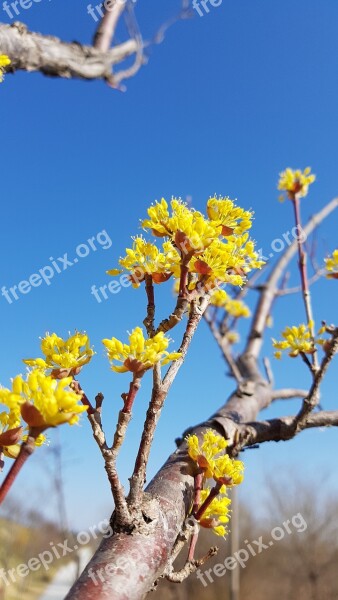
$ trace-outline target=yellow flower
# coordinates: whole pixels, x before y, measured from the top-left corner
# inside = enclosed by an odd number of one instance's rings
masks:
[[[227,236],[234,234],[242,234],[246,231],[251,228],[253,213],[250,211],[246,211],[239,207],[229,198],[225,197],[218,198],[214,197],[208,200],[207,205],[207,213],[209,218],[216,226],[220,226],[222,235]]]
[[[222,289],[215,289],[212,294],[210,300],[210,305],[216,306],[217,307],[222,308],[224,307],[226,302],[228,301],[229,297],[226,291]]]
[[[335,249],[332,254],[332,255],[325,259],[326,268],[327,274],[326,273],[327,278],[338,279],[338,249]]]
[[[0,83],[3,82],[5,70],[5,66],[6,67],[11,64],[11,61],[7,55],[1,55],[0,53]]]
[[[126,271],[130,272],[130,278],[134,287],[139,287],[140,283],[144,281],[146,275],[151,275],[152,279],[154,283],[161,283],[168,280],[174,272],[178,277],[180,267],[179,267],[181,259],[176,249],[170,241],[164,242],[162,246],[162,252],[158,249],[156,245],[146,241],[141,235],[134,238],[133,247],[126,249],[126,257],[120,258],[119,263]],[[124,272],[118,269],[108,270],[107,273],[114,276]]]
[[[159,332],[153,338],[145,339],[141,327],[136,327],[129,336],[129,345],[123,343],[119,340],[115,338],[101,340],[107,350],[107,354],[110,361],[122,362],[122,365],[112,365],[112,370],[119,373],[130,371],[136,374],[141,374],[145,371],[152,368],[156,364],[160,362],[162,366],[181,357],[181,353],[177,352],[172,353],[166,352],[170,341],[163,332]]]
[[[232,501],[225,495],[220,495],[212,500],[208,507],[207,507],[198,521],[201,526],[210,529],[212,529],[215,534],[224,537],[228,532],[228,531],[225,525],[229,522],[229,507]],[[200,507],[210,494],[210,488],[207,488],[201,491]]]
[[[231,486],[239,484],[243,479],[243,475],[244,465],[242,461],[232,459],[222,451],[228,446],[228,442],[220,435],[215,433],[209,428],[203,435],[203,441],[200,445],[197,435],[191,435],[186,438],[189,456],[196,462],[199,468],[203,470],[204,476],[207,479],[213,478],[216,481],[227,486]]]
[[[225,337],[226,341],[230,344],[235,344],[239,342],[240,340],[240,335],[235,331],[229,331],[225,333]]]
[[[77,394],[68,387],[72,381],[72,377],[64,378],[59,382],[50,376],[46,376],[40,369],[35,369],[28,373],[26,380],[19,376],[15,377],[12,384],[12,390],[6,389],[0,389],[0,401],[10,407],[19,407],[23,420],[31,427],[44,429],[48,427],[54,427],[64,423],[69,423],[71,426],[78,422],[80,413],[86,411],[88,407],[80,404],[81,394]]]
[[[218,289],[213,292],[210,300],[210,304],[224,309],[230,315],[236,318],[244,317],[247,318],[251,315],[250,311],[243,301],[239,300],[233,299],[222,289]]]
[[[59,371],[66,370],[69,375],[71,370],[73,375],[78,373],[83,366],[89,362],[94,354],[94,352],[90,347],[90,342],[88,337],[85,333],[78,332],[64,340],[55,333],[48,334],[41,340],[41,349],[46,358],[24,359],[23,362],[29,366],[38,368],[44,370],[48,370]]]
[[[316,351],[315,344],[323,344],[323,340],[320,338],[313,340],[311,338],[310,325],[301,324],[298,326],[286,327],[282,334],[283,340],[279,341],[273,340],[273,347],[277,350],[274,355],[274,357],[280,359],[282,355],[282,351],[287,350],[290,357],[296,357],[301,353],[308,354],[312,354]],[[321,329],[319,333],[323,333]]]
[[[180,251],[182,255],[189,256],[201,252],[210,245],[212,241],[220,235],[222,229],[209,221],[198,211],[191,209],[180,199],[173,199],[171,202],[171,215],[168,209],[168,204],[163,198],[160,203],[156,203],[147,210],[149,218],[143,221],[142,226],[146,229],[150,228],[154,235],[159,237],[168,236]]]
[[[6,411],[0,412],[0,453],[3,452],[8,458],[16,458],[20,449],[19,443],[22,439],[23,433],[23,428],[21,425],[21,421],[20,408],[12,399],[11,403],[12,407],[8,412]]]
[[[207,281],[215,287],[221,283],[228,283],[232,285],[239,286],[244,285],[246,274],[255,268],[260,268],[263,264],[254,248],[254,242],[250,240],[247,233],[240,236],[231,236],[227,238],[226,242],[217,239],[199,256],[192,259],[189,269],[191,272],[200,274],[205,282]]]
[[[297,195],[300,197],[305,197],[308,193],[309,185],[315,181],[316,177],[314,174],[311,174],[311,168],[307,167],[303,172],[300,170],[292,170],[291,168],[287,168],[284,172],[280,173],[280,176],[278,184],[278,189],[286,192],[287,196],[292,200]],[[284,199],[283,195],[279,197],[281,201]]]

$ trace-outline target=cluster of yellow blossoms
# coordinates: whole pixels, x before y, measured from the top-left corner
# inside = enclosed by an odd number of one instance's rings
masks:
[[[203,474],[204,489],[202,491],[200,502],[200,508],[210,494],[210,488],[205,486],[206,481],[212,479],[218,484],[221,484],[220,491],[220,496],[214,498],[203,513],[198,521],[202,526],[212,528],[217,535],[225,536],[226,532],[225,524],[229,519],[228,515],[229,511],[230,500],[226,494],[227,488],[240,484],[243,480],[244,465],[242,461],[232,459],[224,452],[229,443],[221,436],[210,429],[203,434],[203,440],[201,444],[196,435],[191,435],[186,438],[189,456],[195,462],[199,469]]]
[[[251,315],[249,307],[241,300],[232,299],[225,291],[226,290],[218,289],[212,293],[210,300],[210,304],[217,307],[222,308],[231,316],[238,318],[242,317],[247,318]]]
[[[94,352],[90,347],[89,337],[84,333],[77,332],[65,340],[55,334],[47,335],[41,340],[41,349],[46,358],[26,359],[22,362],[31,367],[36,367],[44,371],[67,370],[74,370],[74,374],[80,370],[83,366],[89,362],[94,354]]]
[[[25,441],[23,422],[27,425],[26,430],[34,430],[36,434],[35,444],[39,446],[45,441],[45,436],[41,433],[46,429],[67,423],[72,426],[78,422],[80,414],[88,409],[81,402],[82,394],[75,393],[71,386],[74,375],[78,373],[82,367],[90,361],[94,353],[90,346],[88,336],[83,333],[77,332],[65,340],[55,334],[47,335],[41,340],[41,349],[45,358],[26,359],[22,362],[33,368],[24,379],[20,374],[13,379],[11,389],[5,388],[0,388],[0,402],[6,409],[0,413],[0,451],[10,458],[16,458],[20,449],[19,442]]]
[[[283,340],[279,341],[273,340],[273,345],[276,350],[274,357],[280,359],[282,355],[282,351],[288,351],[288,355],[291,357],[296,357],[300,354],[313,354],[316,350],[316,345],[323,345],[325,341],[323,338],[317,338],[313,341],[310,330],[313,324],[309,323],[309,325],[301,324],[297,326],[286,327],[282,334]],[[320,335],[325,331],[325,327],[322,327],[317,334]]]
[[[296,195],[299,197],[304,197],[308,194],[308,190],[309,186],[315,181],[316,177],[314,174],[311,174],[311,167],[306,167],[303,172],[300,170],[292,170],[291,168],[287,168],[284,172],[280,173],[280,176],[278,184],[278,189],[286,192],[287,197],[292,200]],[[281,202],[284,200],[284,196],[282,194],[279,198]]]
[[[163,332],[159,332],[151,338],[145,339],[141,327],[137,327],[129,334],[129,344],[126,344],[115,338],[108,339],[104,339],[103,343],[107,350],[107,354],[110,361],[116,361],[122,363],[121,365],[112,364],[112,370],[119,373],[124,373],[129,371],[135,374],[141,374],[150,369],[156,364],[160,362],[163,367],[171,361],[176,360],[182,355],[178,352],[169,353],[167,350],[170,340]]]
[[[154,283],[161,283],[173,276],[179,279],[183,264],[189,271],[189,290],[213,289],[222,283],[229,283],[233,285],[243,285],[247,273],[254,268],[260,268],[263,263],[255,250],[254,243],[249,237],[248,231],[251,227],[253,214],[240,208],[229,198],[209,198],[207,205],[207,218],[200,212],[190,208],[180,199],[173,199],[169,205],[164,199],[148,208],[148,218],[142,222],[143,229],[150,231],[155,238],[166,238],[159,250],[154,243],[145,241],[141,236],[134,238],[133,247],[126,250],[126,256],[119,260],[120,266],[128,272],[133,285],[137,288],[147,275],[151,276]],[[123,271],[119,269],[111,269],[108,274],[117,275]]]
[[[338,249],[335,249],[332,254],[332,255],[325,259],[326,273],[327,278],[338,279]]]
[[[11,64],[11,61],[7,55],[1,55],[0,53],[0,83],[2,83],[4,79],[5,68]]]
[[[118,261],[128,274],[129,272],[133,287],[138,287],[145,279],[147,275],[151,276],[154,283],[161,283],[168,280],[174,272],[178,278],[180,267],[180,257],[176,249],[170,241],[165,241],[162,245],[162,252],[153,243],[146,241],[141,235],[134,238],[132,249],[126,249],[126,256]],[[110,275],[116,276],[124,271],[120,269],[113,269],[106,272]]]

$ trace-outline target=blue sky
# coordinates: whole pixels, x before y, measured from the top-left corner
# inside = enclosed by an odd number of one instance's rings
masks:
[[[51,330],[65,336],[69,330],[87,329],[98,354],[80,379],[90,397],[100,390],[104,393],[107,430],[111,430],[121,401],[120,394],[128,387],[128,377],[111,374],[99,341],[104,337],[122,337],[145,317],[143,292],[127,289],[98,303],[90,289],[109,282],[104,270],[115,266],[151,202],[163,196],[192,196],[194,207],[203,210],[208,196],[215,193],[237,198],[241,206],[255,209],[253,235],[262,250],[270,252],[272,241],[293,227],[291,205],[277,203],[276,179],[283,168],[312,166],[318,180],[302,205],[305,220],[338,193],[337,168],[338,123],[336,101],[338,94],[338,61],[336,46],[337,1],[331,0],[224,1],[202,17],[177,23],[168,33],[163,44],[151,47],[149,62],[127,85],[126,93],[111,90],[101,82],[66,81],[25,73],[8,76],[0,89],[2,124],[2,170],[1,185],[2,213],[0,286],[12,287],[66,253],[72,260],[77,246],[103,231],[100,240],[111,240],[50,280],[10,303],[0,295],[1,348],[1,384],[8,385],[10,377],[23,370],[21,358],[39,355],[38,337]],[[173,441],[186,427],[211,415],[233,389],[217,348],[203,323],[172,391],[158,427],[148,475],[154,474],[174,447]],[[68,513],[78,527],[90,526],[110,511],[111,499],[101,460],[84,418],[79,428],[62,428]],[[312,476],[316,471],[333,470],[338,447],[337,434],[333,431],[308,431],[289,443],[267,444],[259,450],[245,452],[247,474],[242,497],[261,499],[263,478],[278,469]],[[87,13],[86,2],[50,2],[43,0],[19,15],[31,29],[89,44],[96,23]],[[21,475],[17,495],[24,489],[53,511],[44,468],[51,470],[48,450],[40,450]],[[123,481],[128,481],[148,399],[149,386],[146,381],[137,403],[120,466]],[[178,7],[178,2],[163,3],[141,0],[136,7],[142,32],[148,38]],[[304,319],[301,300],[295,296],[282,299],[277,305],[273,329],[268,333],[264,355],[271,356],[270,337],[292,322],[297,323]],[[334,322],[337,282],[324,281],[313,289],[316,318]],[[305,386],[310,382],[302,364],[286,359],[274,366],[276,385]],[[327,221],[318,234],[319,258],[336,246],[337,214]],[[333,373],[323,385],[323,406],[329,410],[337,405]],[[299,402],[279,402],[264,413],[264,417],[293,413]],[[163,315],[172,303],[171,284],[159,292]],[[0,6],[0,20],[10,21]],[[179,344],[179,331],[171,336]]]

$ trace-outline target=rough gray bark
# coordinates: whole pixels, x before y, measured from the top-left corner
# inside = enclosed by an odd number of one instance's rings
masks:
[[[112,76],[112,67],[120,62],[137,52],[137,43],[133,38],[104,52],[91,46],[82,45],[76,42],[68,43],[62,41],[58,38],[30,32],[24,24],[16,22],[12,25],[0,24],[0,53],[8,55],[11,59],[11,70],[39,71],[47,75],[64,78],[99,79],[105,79],[109,80]]]

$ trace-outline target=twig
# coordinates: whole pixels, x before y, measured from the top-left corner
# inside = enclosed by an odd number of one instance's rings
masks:
[[[94,47],[103,52],[107,52],[111,45],[117,25],[121,15],[124,11],[126,7],[126,0],[118,0],[110,7],[105,9],[104,15],[98,27],[94,37],[93,44]]]
[[[312,306],[310,288],[307,273],[307,254],[305,253],[303,244],[299,235],[297,235],[296,241],[297,239],[299,262],[299,267],[301,280],[302,292],[304,303],[308,326],[311,334],[311,338],[314,344],[315,335],[314,330],[314,324]],[[295,221],[297,231],[302,231],[302,225],[300,213],[300,201],[299,194],[295,194],[292,200],[293,206],[294,207]],[[312,357],[312,363],[315,370],[319,368],[317,354],[313,352]]]
[[[128,498],[128,504],[134,508],[140,507],[146,475],[146,470],[149,458],[150,451],[153,440],[156,427],[167,394],[162,389],[160,374],[160,362],[154,366],[154,373],[156,369],[156,375],[154,375],[154,383],[151,398],[147,412],[138,453],[136,459],[133,473],[130,479],[130,492]]]
[[[314,380],[310,389],[309,393],[304,400],[301,408],[294,420],[294,424],[297,432],[305,427],[308,416],[319,403],[319,387],[330,364],[334,356],[338,350],[338,328],[336,328],[328,345],[325,356],[323,359],[321,364],[314,376]]]
[[[273,372],[272,370],[270,361],[268,357],[264,357],[263,362],[267,378],[268,381],[271,386],[273,387],[274,383],[274,379]]]
[[[217,554],[219,549],[216,546],[211,548],[205,556],[200,559],[186,562],[185,566],[181,570],[176,572],[172,571],[172,572],[165,575],[167,580],[173,583],[181,583],[193,573],[200,567],[208,561],[209,559]]]
[[[194,480],[194,501],[192,511],[192,515],[196,514],[198,510],[199,506],[201,502],[201,493],[203,485],[203,472],[202,472],[195,475]],[[194,560],[194,554],[196,545],[198,538],[198,531],[194,530],[194,531],[191,537],[189,549],[188,556],[187,560],[190,562]]]
[[[205,311],[204,315],[204,319],[208,325],[216,341],[222,352],[223,356],[228,364],[230,368],[232,374],[238,383],[242,383],[243,378],[234,358],[233,357],[228,343],[225,337],[223,337],[218,329],[215,325],[214,321],[209,317],[208,311]]]
[[[44,430],[44,428],[32,428],[29,432],[28,436],[26,441],[22,443],[19,454],[13,463],[2,484],[0,488],[0,503],[1,505],[9,492],[17,477],[22,468],[30,456],[34,453],[35,449],[35,443],[36,439]]]
[[[284,388],[286,389],[274,390],[272,393],[272,401],[279,400],[289,399],[300,398],[304,398],[308,395],[308,391],[307,390],[292,388]]]
[[[147,315],[143,322],[146,328],[149,337],[153,337],[155,333],[154,321],[155,315],[154,289],[153,283],[151,275],[145,274],[145,286],[147,297],[148,302],[147,307]]]

